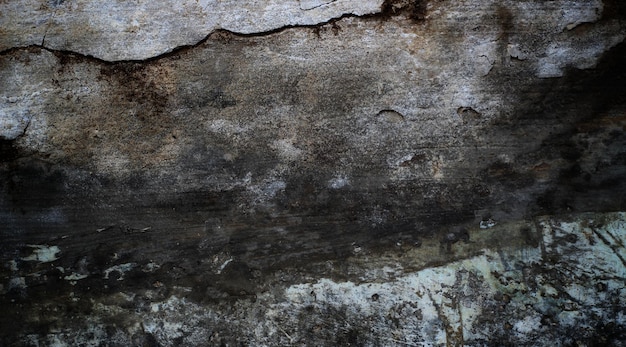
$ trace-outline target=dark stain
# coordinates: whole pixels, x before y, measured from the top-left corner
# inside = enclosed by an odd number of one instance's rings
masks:
[[[19,149],[15,145],[15,140],[9,140],[0,138],[0,163],[8,163],[13,161],[19,157],[20,153]]]
[[[216,88],[211,90],[206,97],[206,104],[210,105],[210,106],[222,109],[233,106],[237,104],[236,100],[232,97],[224,93],[221,88]]]
[[[626,57],[625,43],[620,43],[603,54],[594,69],[580,70],[572,68],[566,69],[564,77],[538,80],[522,91],[513,91],[517,79],[524,78],[523,71],[503,64],[497,65],[487,77],[489,85],[499,86],[499,95],[520,95],[515,101],[517,108],[509,115],[503,115],[492,121],[489,130],[496,138],[513,136],[517,133],[529,135],[529,142],[538,141],[543,144],[537,149],[528,147],[528,151],[504,163],[497,161],[485,167],[483,181],[493,188],[491,198],[512,201],[508,196],[514,192],[527,191],[536,201],[527,207],[532,211],[555,213],[572,211],[603,211],[624,209],[625,204],[619,195],[624,195],[624,184],[610,178],[626,174],[624,167],[618,164],[619,147],[623,145],[624,138],[607,136],[611,128],[624,128],[624,123],[613,115],[626,106],[626,72],[623,62]],[[510,33],[514,32],[513,15],[505,6],[497,6],[493,14],[501,27],[500,49],[505,55]],[[622,2],[607,1],[602,20],[624,18]],[[594,153],[587,149],[586,138],[604,138],[608,144],[604,154]],[[594,162],[594,156],[611,156],[610,160],[604,160],[595,172],[583,168],[582,163]],[[606,180],[614,185],[614,190],[600,189],[598,183]],[[538,176],[537,169],[541,170],[542,183],[537,182],[529,173],[534,172]],[[557,177],[546,183],[547,177]],[[524,73],[533,74],[534,70],[530,69]],[[520,144],[524,143],[520,136]]]
[[[587,129],[576,124],[606,124],[608,129],[604,144],[606,149],[605,155],[617,157],[626,140],[622,131],[612,136],[610,130],[611,123],[607,123],[604,119],[610,119],[606,113],[612,108],[623,109],[626,105],[626,69],[622,63],[626,56],[626,44],[621,43],[605,54],[599,62],[595,70],[587,71],[571,70],[563,82],[571,87],[578,99],[564,110],[580,110],[573,120],[574,125],[559,134],[555,134],[544,142],[544,147],[553,149],[567,164],[560,169],[559,178],[556,187],[549,195],[545,195],[540,199],[545,206],[547,197],[552,196],[555,207],[572,207],[578,210],[591,210],[600,211],[626,208],[624,200],[618,197],[626,195],[626,188],[620,177],[626,176],[626,167],[617,160],[604,161],[609,165],[596,166],[596,172],[584,172],[579,161],[586,160],[601,153],[590,152],[585,149],[585,143],[576,140],[581,134],[578,130]],[[595,136],[602,137],[602,132],[595,130]],[[600,182],[610,182],[605,185]]]
[[[512,164],[507,162],[497,161],[489,166],[486,171],[487,175],[491,177],[512,178],[516,173]]]
[[[3,190],[11,203],[13,211],[22,211],[22,213],[29,211],[34,213],[46,211],[44,210],[58,206],[57,198],[61,199],[61,197],[66,191],[64,182],[67,178],[59,171],[48,168],[43,165],[37,165],[27,164],[23,166],[14,166],[12,170],[4,172],[0,171],[0,176],[4,183]],[[36,224],[44,225],[46,221],[42,220]]]
[[[509,34],[514,30],[513,21],[514,16],[512,12],[506,7],[502,5],[498,5],[496,8],[496,17],[501,27],[503,36],[500,39],[505,42],[508,42]]]
[[[257,290],[257,286],[254,282],[253,270],[245,263],[237,261],[233,261],[227,265],[223,270],[218,282],[221,288],[231,296],[246,296],[254,294]]]
[[[615,19],[622,19],[626,18],[626,2],[619,0],[603,0],[602,20]]]
[[[139,103],[146,116],[154,114],[164,113],[169,97],[169,96],[159,84],[162,79],[161,76],[155,76],[157,70],[149,70],[146,64],[131,62],[123,62],[110,65],[103,65],[100,70],[101,74],[117,82],[124,101]],[[152,66],[159,64],[155,63]]]
[[[427,15],[427,1],[421,0],[385,0],[381,7],[380,18],[388,18],[394,16],[402,15],[406,15],[407,17],[416,21],[421,21],[425,19]]]
[[[461,241],[465,243],[470,242],[470,235],[467,229],[462,227],[460,228],[454,228],[453,230],[449,230],[443,237],[440,242],[441,249],[446,251],[446,252],[450,253],[454,244]]]
[[[143,332],[145,333],[138,333],[134,334],[131,338],[132,344],[133,346],[144,347],[158,347],[162,346],[158,342],[154,335],[148,332]],[[181,345],[179,344],[174,344],[177,345]]]
[[[530,227],[526,226],[525,226],[520,229],[520,234],[524,237],[524,241],[525,239],[527,245],[531,247],[539,247],[541,240],[541,236],[539,232],[533,232],[533,231]]]
[[[332,22],[331,25],[331,29],[333,33],[335,36],[339,35],[340,31],[341,31],[341,27],[336,23],[338,22]]]
[[[76,65],[82,64],[86,62],[92,62],[98,64],[102,64],[101,62],[91,59],[79,54],[73,52],[59,51],[54,50],[50,51],[55,57],[57,60],[57,71],[60,77],[72,71]],[[55,80],[56,87],[60,86],[59,81]]]

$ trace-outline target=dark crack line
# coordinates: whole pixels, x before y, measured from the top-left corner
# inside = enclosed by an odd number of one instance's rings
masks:
[[[304,11],[307,11],[319,8],[333,3],[337,1],[338,0],[331,0],[327,2],[311,7],[304,8],[302,5],[302,0],[300,2],[300,9]]]
[[[47,22],[46,27],[44,31],[42,40],[41,47],[45,47],[45,40],[52,24],[52,23],[56,16],[58,9],[54,8],[50,14]]]
[[[0,51],[0,57],[3,56],[13,54],[14,52],[37,48],[45,50],[54,54],[73,55],[89,60],[105,64],[142,63],[155,61],[169,57],[198,47],[210,40],[216,35],[223,34],[241,38],[265,37],[277,34],[294,29],[305,29],[318,30],[329,25],[336,26],[336,23],[349,18],[354,18],[366,20],[378,20],[383,21],[391,17],[405,16],[406,18],[410,18],[408,11],[390,10],[386,1],[378,12],[360,15],[349,13],[345,13],[340,16],[332,18],[328,20],[314,24],[307,24],[287,25],[270,30],[251,33],[243,33],[227,30],[229,29],[216,29],[212,31],[203,38],[194,44],[184,45],[178,46],[166,52],[150,57],[143,59],[106,60],[95,56],[70,50],[56,49],[45,46],[45,38],[49,29],[47,27],[41,44],[35,44],[24,46],[13,47]]]
[[[21,138],[25,137],[29,127],[31,124],[33,116],[31,114],[27,119],[26,124],[22,130],[21,133],[11,140],[9,141],[16,141]]]
[[[43,47],[45,47],[45,43],[46,37],[51,25],[51,23],[54,17],[54,13],[55,12],[51,13],[45,28],[40,46]]]
[[[31,115],[28,119],[26,124],[21,134],[21,135],[18,136],[18,138],[25,137],[29,127],[31,125],[33,116]]]
[[[612,238],[615,243],[616,244],[621,247],[623,247],[623,245],[622,240],[614,235],[609,230],[605,230],[608,235]]]
[[[626,265],[626,259],[623,258],[616,248],[620,248],[610,243],[608,239],[604,237],[601,233],[591,226],[590,228],[599,239],[613,251],[613,252],[620,260],[625,267]]]
[[[40,46],[43,47],[45,46],[45,41],[47,33],[49,29],[49,24],[50,26],[49,22],[48,25],[47,25],[42,38],[42,42]]]

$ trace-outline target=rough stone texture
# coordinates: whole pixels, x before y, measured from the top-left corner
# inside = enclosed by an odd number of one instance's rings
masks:
[[[624,344],[624,252],[626,197],[626,49],[625,6],[615,1],[306,1],[271,2],[116,2],[101,4],[84,1],[1,2],[0,107],[0,257],[1,344],[9,345],[368,345],[567,345]]]
[[[7,23],[0,37],[0,49],[30,45],[39,45],[58,50],[67,50],[108,60],[137,60],[149,58],[170,51],[179,46],[196,44],[218,28],[244,34],[272,31],[287,26],[314,25],[346,15],[364,15],[380,11],[381,0],[260,0],[218,0],[116,1],[105,2],[93,0],[31,0],[25,1],[9,1],[0,13],[0,20]]]
[[[626,213],[604,214],[584,214],[562,219],[542,217],[529,221],[503,224],[484,231],[478,228],[468,231],[471,241],[455,243],[447,251],[449,256],[461,259],[442,266],[428,266],[434,258],[441,257],[440,243],[433,240],[424,242],[420,248],[399,244],[394,250],[374,255],[362,249],[341,263],[315,264],[327,268],[327,275],[354,279],[307,278],[299,274],[284,273],[261,280],[264,284],[253,297],[235,299],[225,297],[215,301],[204,302],[191,299],[194,289],[182,283],[165,284],[157,280],[150,284],[145,278],[163,276],[160,265],[150,262],[142,264],[131,262],[112,266],[97,275],[113,286],[132,280],[145,285],[108,291],[93,298],[93,294],[81,284],[94,275],[80,269],[57,268],[58,275],[77,289],[58,297],[41,298],[36,312],[21,318],[31,326],[43,325],[45,333],[30,330],[19,338],[27,345],[98,345],[105,341],[107,345],[304,345],[310,344],[388,346],[454,345],[458,346],[511,345],[520,346],[623,345],[626,335],[626,288],[626,252],[623,247],[626,237]],[[21,258],[23,265],[11,264],[14,276],[22,274],[21,266],[29,266],[31,271],[44,268],[56,259],[38,256]],[[9,291],[25,293],[31,291],[25,277],[11,277]],[[232,258],[215,258],[213,272],[225,271]],[[30,273],[28,281],[48,281],[41,272]]]

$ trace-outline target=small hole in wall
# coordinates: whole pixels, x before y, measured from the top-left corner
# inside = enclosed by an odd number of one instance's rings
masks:
[[[390,109],[386,109],[380,111],[377,116],[382,119],[392,123],[404,122],[405,118],[402,114],[394,110]]]

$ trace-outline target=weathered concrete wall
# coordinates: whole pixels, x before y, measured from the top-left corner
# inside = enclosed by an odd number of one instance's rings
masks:
[[[604,343],[618,345],[624,341],[624,216],[616,211],[626,211],[626,85],[625,6],[616,1],[299,1],[112,2],[78,1],[4,2],[0,4],[0,150],[2,263],[0,289],[2,343],[10,345],[92,344],[135,345],[286,345],[471,345]]]

